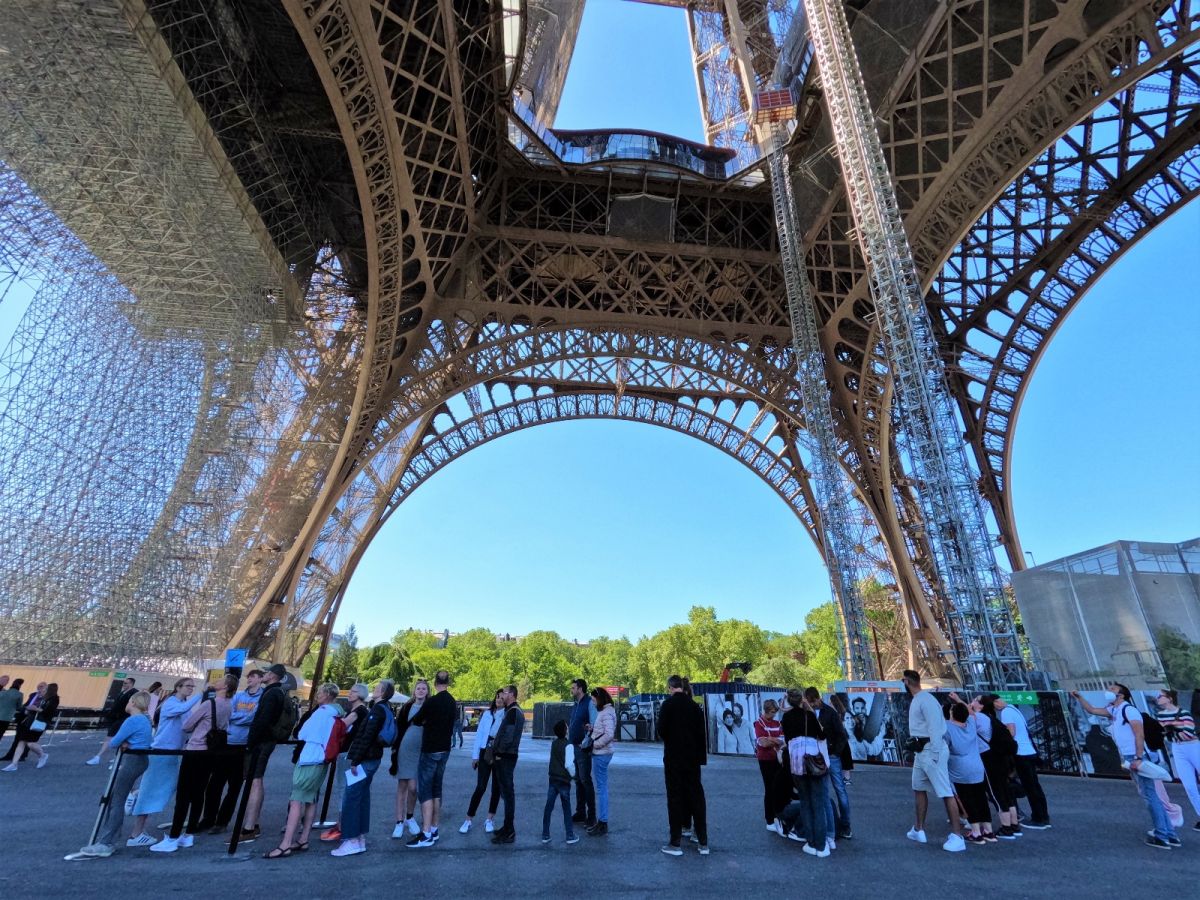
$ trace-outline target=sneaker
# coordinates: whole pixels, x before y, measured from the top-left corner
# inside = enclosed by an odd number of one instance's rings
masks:
[[[908,839],[922,844],[927,843],[927,838],[924,831],[913,828],[908,831],[907,834]]]
[[[174,852],[180,848],[180,843],[178,839],[173,839],[169,837],[165,837],[149,848],[153,852],[170,853]]]
[[[156,844],[155,839],[148,834],[144,832],[126,841],[126,846],[132,848],[138,848],[151,846]]]
[[[434,842],[434,838],[431,834],[421,833],[410,839],[405,845],[410,848],[424,848],[433,846]]]
[[[1172,845],[1168,842],[1153,836],[1149,836],[1145,838],[1144,842],[1147,846],[1159,849],[1168,850],[1172,849]]]
[[[399,839],[405,837],[406,831],[406,827],[405,822],[397,822],[393,830],[391,837],[394,839]]]
[[[686,838],[690,839],[694,837],[692,829],[683,829],[681,832],[681,838]]]
[[[194,844],[194,836],[190,834],[184,833],[177,840],[179,848],[191,848]]]
[[[47,764],[49,760],[49,756],[48,752],[43,752],[36,764],[36,768],[39,769],[43,768]]]
[[[711,853],[709,847],[705,844],[701,844],[699,847],[699,854],[702,856],[707,856]]]
[[[681,857],[683,854],[683,850],[679,845],[669,844],[668,845],[664,845],[660,848],[662,853],[676,857]]]
[[[323,842],[330,842],[342,840],[342,833],[339,826],[335,826],[326,830],[319,835],[319,840]]]
[[[336,857],[341,857],[359,854],[367,851],[365,844],[361,844],[357,841],[352,840],[342,841],[340,846],[330,851],[330,855]]]
[[[416,836],[422,833],[421,829],[418,824],[415,818],[410,817],[405,824],[410,835]]]
[[[1194,832],[1195,831],[1200,832],[1200,821],[1197,821],[1193,827]]]
[[[966,850],[966,842],[961,835],[951,833],[942,846],[943,850],[950,852],[961,852]]]
[[[851,830],[848,829],[838,835],[838,840],[849,840],[853,839],[853,834]]]
[[[786,834],[786,838],[793,841],[801,843],[806,843],[806,838],[802,836],[795,831],[788,831]]]
[[[510,844],[515,842],[515,831],[505,831],[502,829],[495,832],[492,839],[492,844]]]
[[[111,845],[98,843],[83,847],[79,852],[80,855],[91,858],[106,858],[113,855],[114,849]]]
[[[440,838],[440,835],[438,827],[434,826],[429,833],[429,834],[433,842],[437,842]]]
[[[459,834],[466,834],[470,831],[472,824],[471,820],[467,818],[459,828]]]
[[[1052,828],[1051,822],[1047,822],[1030,821],[1023,823],[1023,827],[1034,830],[1044,830]]]
[[[968,834],[963,836],[964,841],[969,844],[981,845],[985,843],[985,838],[981,835]]]
[[[1011,827],[1003,824],[995,836],[1000,840],[1015,840],[1017,836],[1012,831]]]
[[[994,833],[990,832],[986,832],[981,835],[983,841],[989,843],[998,843],[998,838]]]
[[[261,828],[257,825],[250,829],[243,829],[239,836],[239,843],[247,843],[254,842],[261,834]]]
[[[828,837],[826,839],[826,848],[832,851],[837,849],[835,839]]]
[[[766,828],[768,831],[777,832],[777,820],[766,823]]]
[[[495,829],[494,822],[492,819],[486,819],[484,828],[485,832],[489,834],[494,833]]]
[[[208,829],[208,835],[219,835],[223,834],[226,830],[227,826],[223,825],[216,824]]]
[[[1169,837],[1165,840],[1173,847],[1181,847],[1182,843],[1176,835],[1172,837]],[[1154,837],[1154,831],[1149,829],[1146,833],[1148,837]]]
[[[587,829],[587,833],[592,836],[607,836],[609,832],[607,821],[599,821],[591,828]]]
[[[85,762],[85,765],[92,766],[97,766],[100,764],[101,760],[99,756],[94,756]]]
[[[803,849],[804,853],[820,858],[826,858],[830,856],[830,852],[828,848],[818,851],[810,845],[806,844]]]
[[[566,844],[571,845],[577,844],[581,840],[577,834],[570,834],[566,839]]]
[[[4,772],[14,772],[18,770],[17,764],[14,762],[0,770]]]
[[[552,839],[550,835],[543,835],[541,839],[541,843],[545,845],[550,843]]]
[[[1010,826],[1010,829],[1014,837],[1023,837],[1023,832],[1021,827],[1019,824],[1014,826]]]

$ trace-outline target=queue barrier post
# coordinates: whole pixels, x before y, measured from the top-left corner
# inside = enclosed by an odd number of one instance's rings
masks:
[[[123,760],[125,753],[124,749],[119,748],[104,791],[100,799],[98,812],[90,838],[87,843],[91,845],[96,842],[102,825],[106,818],[112,801],[112,792],[116,777]]]
[[[233,824],[231,836],[226,857],[228,859],[235,859],[241,832],[243,827],[248,800],[254,776],[261,753],[261,747],[257,745],[251,750],[247,765],[247,777],[243,779],[242,793]]]
[[[329,763],[325,789],[325,795],[322,802],[322,807],[319,821],[313,823],[313,828],[329,828],[337,824],[336,820],[332,821],[328,819],[329,808],[334,787],[337,770],[337,758],[330,765]]]

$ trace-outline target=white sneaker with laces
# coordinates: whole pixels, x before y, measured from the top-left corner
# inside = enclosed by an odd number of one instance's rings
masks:
[[[18,770],[18,765],[14,762],[0,770],[4,772],[14,772]]]
[[[97,766],[100,764],[101,760],[99,756],[94,756],[88,760],[84,763],[89,766]]]
[[[493,820],[489,818],[485,822],[484,828],[486,833],[493,833],[495,829]]]
[[[702,856],[708,856],[710,853],[709,847],[703,844],[699,846],[699,854]]]
[[[330,851],[330,855],[336,857],[341,857],[358,854],[366,852],[366,847],[353,840],[346,840],[338,847]]]
[[[818,851],[810,845],[806,844],[803,849],[804,853],[820,858],[826,858],[830,856],[830,852],[828,848]]]
[[[826,842],[826,848],[831,851],[837,849],[835,840],[827,837]]]
[[[36,768],[39,769],[43,768],[47,764],[49,759],[49,755],[47,752],[43,752],[36,765]]]
[[[907,834],[908,839],[909,839],[922,844],[927,843],[927,838],[924,831],[913,828],[908,831]]]
[[[961,852],[966,850],[966,843],[963,837],[956,833],[951,833],[943,845],[943,849],[949,852]]]
[[[179,840],[168,837],[164,837],[157,843],[150,847],[151,852],[171,853],[177,851],[180,846]]]
[[[132,848],[137,848],[151,846],[156,843],[155,839],[148,834],[144,832],[134,837],[129,838],[126,842],[126,846]]]
[[[399,839],[405,836],[405,822],[397,822],[391,835],[392,839]],[[337,855],[348,855],[343,853]],[[336,849],[342,849],[341,847]]]
[[[184,833],[177,839],[179,848],[191,848],[194,844],[194,836],[189,834]]]
[[[470,831],[472,824],[471,819],[466,819],[462,824],[459,829],[459,833],[466,834]]]
[[[415,818],[409,818],[406,823],[409,834],[414,836],[422,833]]]

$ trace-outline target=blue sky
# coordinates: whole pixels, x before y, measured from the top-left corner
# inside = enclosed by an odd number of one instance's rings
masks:
[[[355,622],[364,642],[380,641],[404,627],[463,630],[477,625],[515,634],[546,627],[580,640],[603,634],[637,637],[682,620],[692,604],[714,605],[721,617],[741,616],[776,630],[798,630],[808,610],[830,598],[827,576],[816,551],[785,503],[741,464],[696,440],[647,425],[587,422],[545,426],[504,438],[470,453],[432,478],[406,501],[370,548],[348,591],[337,630]],[[1055,338],[1031,383],[1016,430],[1013,482],[1017,524],[1025,547],[1041,562],[1117,539],[1180,540],[1200,535],[1200,408],[1196,385],[1200,383],[1200,310],[1194,285],[1200,206],[1194,203],[1132,250],[1086,297]],[[700,138],[700,121],[684,22],[680,11],[610,0],[590,0],[556,124],[571,127],[638,127]],[[0,341],[6,341],[24,304],[14,297],[0,305]],[[621,58],[639,65],[619,65],[613,47],[622,46]]]

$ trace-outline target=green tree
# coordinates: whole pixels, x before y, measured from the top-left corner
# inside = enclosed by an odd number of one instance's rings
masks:
[[[1193,690],[1200,687],[1200,644],[1189,641],[1183,633],[1176,628],[1166,626],[1156,629],[1157,647],[1169,685],[1176,690]]]
[[[347,688],[353,685],[358,680],[358,671],[357,632],[354,625],[350,624],[338,645],[329,656],[325,669],[324,680],[331,682],[342,688]]]

